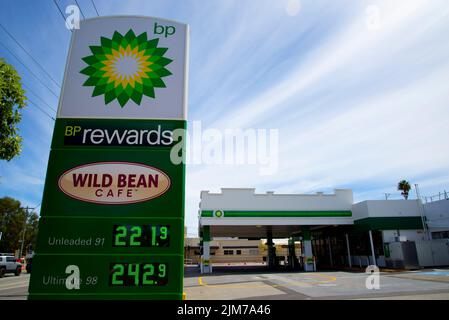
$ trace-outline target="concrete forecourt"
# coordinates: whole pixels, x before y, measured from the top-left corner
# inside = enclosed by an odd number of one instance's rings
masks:
[[[365,282],[368,275],[363,272],[331,271],[324,271],[316,273],[294,272],[269,272],[259,267],[216,267],[214,275],[200,275],[198,267],[187,267],[185,272],[184,285],[187,300],[242,300],[247,299],[266,300],[281,299],[288,300],[347,299],[416,300],[449,300],[449,268],[437,269],[428,269],[412,272],[380,272],[380,288],[376,290],[368,290],[365,286]],[[29,274],[23,273],[19,278],[9,274],[0,280],[0,300],[23,300],[27,298],[29,279]]]

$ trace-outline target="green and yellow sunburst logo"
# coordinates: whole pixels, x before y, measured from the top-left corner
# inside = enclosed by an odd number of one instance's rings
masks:
[[[112,39],[101,37],[101,46],[89,46],[93,55],[81,59],[89,65],[79,72],[90,77],[84,82],[83,86],[90,86],[94,87],[92,97],[104,95],[105,105],[116,99],[122,108],[130,99],[140,106],[143,95],[151,98],[155,98],[155,88],[162,88],[167,87],[161,78],[171,75],[170,71],[165,67],[173,61],[163,56],[169,48],[157,47],[159,38],[148,40],[146,32],[136,36],[131,29],[123,36],[118,31],[114,32]]]

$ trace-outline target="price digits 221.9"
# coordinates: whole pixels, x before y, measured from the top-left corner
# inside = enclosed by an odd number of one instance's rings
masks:
[[[166,225],[114,225],[113,232],[113,247],[169,247],[170,237],[169,232],[170,226]]]

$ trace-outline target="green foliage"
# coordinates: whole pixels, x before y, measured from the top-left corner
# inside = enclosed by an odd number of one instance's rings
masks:
[[[39,218],[37,214],[33,212],[27,213],[25,209],[21,207],[20,202],[10,197],[5,197],[0,199],[0,230],[2,233],[2,237],[0,241],[0,252],[7,253],[13,253],[20,248],[24,230],[24,224],[26,220],[25,239],[23,249],[23,256],[29,248],[33,248],[35,247]]]
[[[402,194],[407,201],[409,193],[409,192],[411,189],[410,183],[409,182],[405,180],[401,180],[398,184],[398,190],[402,191],[401,195]]]
[[[22,138],[18,134],[17,124],[21,121],[20,109],[24,108],[26,104],[25,101],[26,99],[24,90],[22,88],[21,79],[14,67],[8,64],[0,57],[0,159],[6,160],[8,161],[20,154]]]
[[[23,249],[23,253],[22,253],[24,256],[29,249],[35,250],[35,249],[37,238],[38,229],[39,217],[35,212],[30,212],[28,215],[26,228],[25,235],[25,239]]]

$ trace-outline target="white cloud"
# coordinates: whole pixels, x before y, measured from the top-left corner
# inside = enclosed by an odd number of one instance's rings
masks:
[[[305,59],[293,67],[277,85],[265,92],[255,92],[252,98],[232,107],[218,118],[210,127],[236,127],[247,128],[253,126],[272,128],[278,126],[281,130],[281,168],[279,174],[268,178],[260,176],[253,167],[207,167],[200,170],[188,171],[190,189],[188,199],[187,215],[191,221],[195,220],[199,199],[199,190],[210,190],[219,191],[219,187],[258,187],[259,191],[272,190],[283,192],[305,192],[373,181],[385,181],[383,188],[359,192],[367,197],[388,192],[390,184],[395,188],[396,178],[408,177],[412,178],[449,170],[448,140],[443,138],[449,133],[446,123],[449,115],[447,104],[449,97],[448,83],[449,67],[441,59],[449,54],[449,49],[442,37],[442,30],[449,31],[447,20],[441,19],[448,14],[447,9],[434,12],[443,2],[413,1],[380,1],[379,5],[381,16],[381,28],[374,31],[365,28],[365,15],[354,16],[352,22],[326,42],[310,50]],[[423,187],[434,188],[440,183],[448,183],[446,179],[422,180]],[[312,93],[331,97],[318,102],[305,99]],[[332,89],[347,84],[349,89],[344,92],[332,92]],[[195,208],[195,218],[189,214]],[[341,97],[332,101],[332,95]],[[315,109],[306,108],[315,103]],[[364,86],[358,86],[361,81]]]

